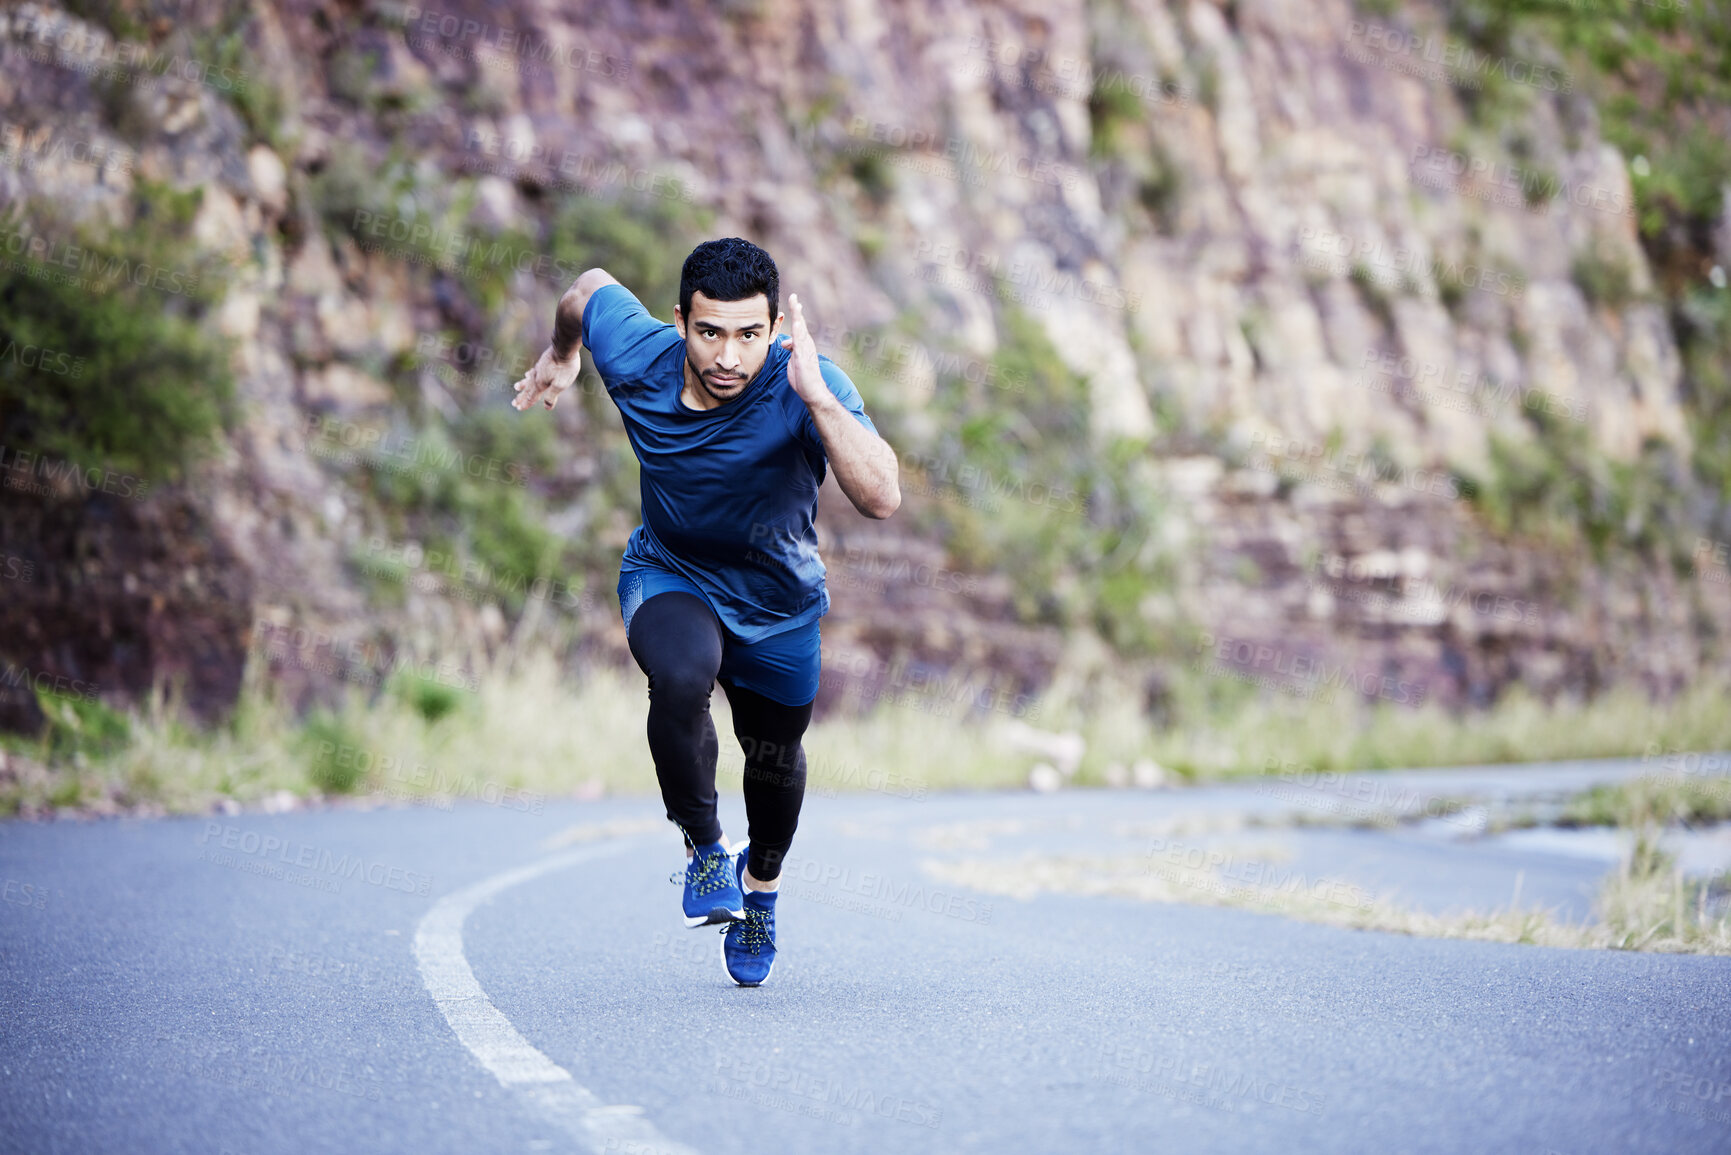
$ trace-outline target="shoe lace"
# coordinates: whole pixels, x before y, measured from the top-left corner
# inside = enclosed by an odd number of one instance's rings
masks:
[[[768,920],[768,912],[757,909],[748,905],[745,909],[745,918],[735,923],[734,927],[738,932],[738,944],[756,954],[765,946],[773,946],[773,940],[769,931]]]
[[[706,895],[724,887],[727,877],[726,872],[732,868],[729,857],[724,851],[709,855],[695,854],[685,870],[672,872],[669,881],[673,883],[687,882],[695,894]]]

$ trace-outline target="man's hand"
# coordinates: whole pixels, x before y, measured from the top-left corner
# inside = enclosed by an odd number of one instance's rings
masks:
[[[893,449],[880,437],[868,430],[835,396],[823,380],[818,355],[797,296],[789,294],[792,333],[780,336],[782,347],[791,351],[787,369],[788,383],[808,407],[838,485],[861,514],[876,519],[888,518],[900,505],[899,468]]]
[[[524,412],[539,401],[548,409],[553,409],[559,396],[575,382],[581,369],[580,352],[574,347],[569,361],[561,361],[555,354],[553,347],[549,346],[514,388],[517,394],[512,403],[514,408]]]
[[[515,387],[517,395],[511,404],[521,412],[541,401],[549,410],[553,408],[559,396],[575,382],[581,368],[582,321],[588,300],[602,286],[619,283],[602,269],[593,268],[582,273],[562,296],[555,311],[553,339],[550,345]]]
[[[803,309],[796,294],[790,294],[791,333],[782,335],[779,339],[783,348],[792,350],[787,368],[788,380],[797,395],[810,406],[831,397],[822,377],[816,348],[803,315]]]

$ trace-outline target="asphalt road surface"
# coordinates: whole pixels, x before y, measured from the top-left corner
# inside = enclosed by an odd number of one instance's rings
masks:
[[[765,987],[741,990],[724,977],[715,930],[685,930],[677,910],[677,837],[648,800],[548,804],[537,814],[483,804],[0,826],[1,1149],[31,1152],[1052,1152],[1731,1152],[1731,959],[1545,949],[1342,930],[1243,910],[1048,893],[1024,899],[946,884],[928,863],[1147,849],[1176,812],[1255,812],[1275,805],[1266,789],[1196,791],[810,798],[778,907],[781,956]],[[1352,843],[1359,831],[1322,831],[1300,851],[1367,885],[1419,895],[1458,868],[1503,899],[1513,869],[1579,890],[1574,865],[1537,856],[1474,866],[1415,836],[1406,852]],[[744,836],[736,797],[723,803],[730,836]]]

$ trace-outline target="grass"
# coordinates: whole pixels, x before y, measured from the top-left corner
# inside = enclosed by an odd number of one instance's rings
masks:
[[[1340,879],[1307,876],[1280,866],[1291,854],[1276,841],[1225,848],[1210,844],[1208,857],[1094,856],[1025,856],[1018,860],[928,860],[921,868],[941,881],[1022,899],[1047,891],[1250,909],[1330,925],[1420,936],[1515,943],[1582,949],[1614,949],[1731,955],[1731,874],[1703,880],[1686,878],[1660,844],[1664,827],[1731,818],[1731,780],[1669,774],[1586,791],[1568,804],[1561,825],[1602,824],[1629,831],[1631,851],[1599,887],[1593,922],[1575,923],[1542,908],[1521,906],[1517,897],[1493,910],[1418,911]],[[1223,874],[1224,864],[1255,865],[1254,882]]]
[[[1147,856],[1046,856],[1007,861],[976,859],[923,861],[922,870],[939,881],[1014,898],[1027,898],[1042,892],[1114,896],[1147,901],[1235,907],[1352,929],[1375,930],[1416,936],[1525,944],[1574,949],[1623,949],[1678,953],[1731,954],[1731,917],[1707,913],[1708,893],[1723,886],[1685,882],[1673,872],[1625,868],[1606,882],[1599,897],[1600,921],[1593,923],[1568,923],[1541,909],[1511,905],[1489,911],[1459,911],[1436,914],[1412,910],[1344,883],[1321,886],[1259,886],[1223,880],[1212,870],[1162,865],[1152,870]]]
[[[159,694],[129,715],[43,699],[52,726],[37,740],[9,738],[8,770],[0,771],[0,814],[40,815],[59,809],[199,812],[230,804],[262,806],[281,796],[381,795],[405,798],[503,798],[651,794],[657,789],[643,734],[646,700],[641,673],[601,669],[574,676],[542,648],[469,656],[478,674],[478,691],[398,675],[375,689],[351,687],[346,700],[297,718],[255,661],[233,717],[211,730],[186,724],[173,698]],[[1017,747],[1015,725],[1080,732],[1088,744],[1074,782],[1103,785],[1112,766],[1149,758],[1180,779],[1202,781],[1301,767],[1323,771],[1634,755],[1656,745],[1669,749],[1731,749],[1726,683],[1708,681],[1664,703],[1630,690],[1614,690],[1589,703],[1544,703],[1516,689],[1487,711],[1456,715],[1438,707],[1366,706],[1345,694],[1332,701],[1289,699],[1188,671],[1174,675],[1162,725],[1151,725],[1139,687],[1061,672],[1049,692],[1020,720],[1003,712],[969,717],[959,694],[885,704],[863,714],[833,713],[814,725],[805,739],[812,791],[875,790],[904,797],[947,789],[1021,789],[1038,757]],[[737,777],[742,763],[722,694],[713,697],[724,775]],[[1596,802],[1600,813],[1620,812],[1621,799]]]
[[[1053,729],[1076,728],[1089,740],[1079,779],[1083,783],[1103,782],[1106,766],[1147,757],[1190,780],[1260,774],[1278,768],[1307,767],[1323,772],[1627,756],[1656,743],[1678,750],[1731,748],[1731,717],[1724,708],[1731,679],[1705,679],[1671,700],[1656,703],[1640,690],[1619,686],[1590,701],[1563,699],[1549,704],[1517,686],[1484,711],[1456,713],[1433,703],[1416,708],[1384,701],[1369,706],[1346,690],[1327,700],[1255,692],[1254,688],[1181,668],[1168,686],[1170,725],[1150,727],[1141,697],[1126,686],[1058,686],[1042,705],[1042,725]]]
[[[160,694],[128,716],[88,703],[43,700],[52,726],[39,740],[0,750],[0,813],[35,817],[57,811],[162,813],[289,805],[287,796],[449,804],[459,800],[537,812],[550,796],[654,795],[656,784],[643,733],[646,704],[641,674],[602,669],[573,677],[544,649],[511,652],[491,661],[471,655],[481,675],[475,691],[402,675],[298,719],[255,664],[231,720],[209,731],[186,725],[173,699]],[[1061,675],[1029,720],[1051,730],[1073,722],[1089,743],[1076,782],[1104,782],[1108,764],[1152,757],[1191,780],[1230,777],[1297,765],[1325,770],[1635,754],[1650,747],[1715,749],[1731,746],[1725,683],[1704,684],[1666,703],[1617,690],[1590,704],[1547,705],[1516,691],[1485,712],[1458,717],[1436,708],[1366,707],[1354,701],[1298,703],[1230,693],[1194,674],[1173,683],[1171,725],[1152,729],[1127,687],[1084,683]],[[951,882],[1017,896],[1048,889],[1232,906],[1360,929],[1540,945],[1731,954],[1731,924],[1722,912],[1728,880],[1686,881],[1658,844],[1664,825],[1731,818],[1731,795],[1720,780],[1673,774],[1590,791],[1568,804],[1565,823],[1613,825],[1633,831],[1634,852],[1599,894],[1599,921],[1573,925],[1544,910],[1517,907],[1430,914],[1357,890],[1248,886],[1196,870],[1148,870],[1147,859],[1042,858],[1011,864],[970,861],[928,864],[926,869]],[[1022,788],[1036,756],[1018,748],[1010,716],[962,719],[957,704],[937,701],[922,709],[890,704],[863,715],[830,715],[807,732],[808,790],[818,796],[865,790],[911,799],[942,789]],[[743,763],[722,694],[714,702],[724,791],[739,781]],[[1092,711],[1079,713],[1086,690]]]

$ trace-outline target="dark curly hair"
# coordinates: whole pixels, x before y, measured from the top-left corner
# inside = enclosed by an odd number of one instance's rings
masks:
[[[778,310],[779,276],[776,264],[767,252],[753,243],[738,237],[730,237],[700,243],[687,257],[682,268],[679,297],[681,315],[689,318],[692,294],[700,291],[710,299],[720,301],[740,301],[761,293],[767,297],[770,323],[773,324]]]

